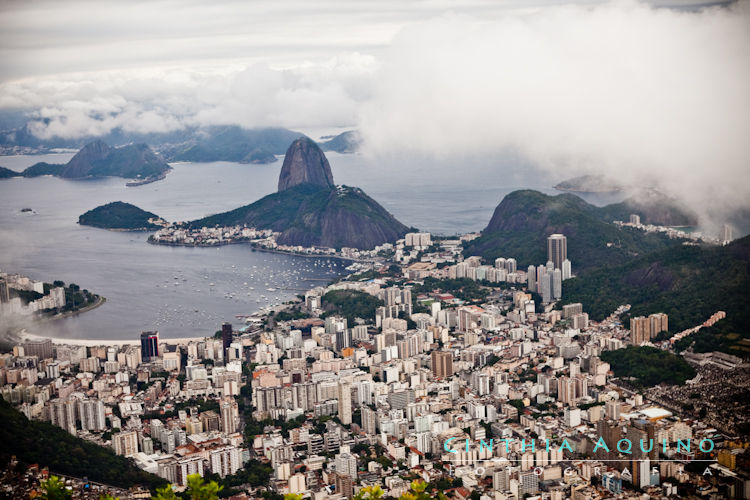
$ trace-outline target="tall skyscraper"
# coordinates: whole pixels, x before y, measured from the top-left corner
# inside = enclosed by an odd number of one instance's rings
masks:
[[[630,319],[631,341],[632,345],[639,345],[652,339],[659,333],[668,330],[668,315],[663,313],[655,313],[647,317],[633,317]]]
[[[562,296],[562,271],[559,269],[555,269],[552,274],[552,295],[554,299],[560,299]]]
[[[351,385],[347,382],[338,382],[338,415],[342,424],[347,425],[352,423],[352,410],[351,389]]]
[[[644,317],[630,317],[631,344],[635,345],[639,345],[651,339],[650,331],[650,322],[648,318]]]
[[[451,377],[453,373],[453,357],[451,352],[445,351],[433,351],[431,354],[432,374],[437,378],[445,379]]]
[[[148,331],[146,332],[142,332],[140,337],[141,341],[141,354],[143,362],[150,362],[154,358],[159,357],[159,336],[158,331]]]
[[[0,279],[0,303],[5,303],[9,302],[10,298],[9,292],[9,288],[7,283],[4,279]]]
[[[553,282],[552,284],[553,274],[548,272],[542,275],[541,281],[538,285],[540,294],[542,298],[543,303],[547,304],[551,302],[553,298],[552,294],[552,290]]]
[[[222,431],[226,434],[231,434],[237,431],[237,422],[239,413],[237,403],[232,399],[225,399],[221,404],[221,415]]]
[[[76,419],[76,401],[70,400],[57,399],[50,402],[50,415],[52,424],[62,428],[75,436],[77,432]]]
[[[227,357],[227,352],[232,342],[232,327],[231,323],[226,322],[222,324],[222,328],[221,330],[222,334],[223,354],[223,358],[226,363]]]
[[[376,431],[376,412],[367,406],[363,406],[361,409],[361,413],[362,429],[369,435],[375,435]]]
[[[106,430],[106,423],[105,419],[104,406],[102,401],[97,399],[88,399],[79,401],[78,411],[80,416],[82,429],[89,431],[101,431]]]
[[[352,343],[352,330],[348,328],[340,331],[336,331],[335,336],[335,347],[337,352],[340,352],[343,348],[351,347]]]
[[[549,235],[547,242],[548,242],[548,260],[552,261],[555,269],[561,269],[563,261],[567,258],[567,238],[562,234],[556,234]]]
[[[567,259],[565,259],[564,261],[563,259],[562,270],[562,279],[565,280],[570,279],[572,276],[572,268],[571,261]]]
[[[720,234],[720,240],[722,244],[727,244],[733,240],[733,227],[727,224],[723,224]]]
[[[537,292],[536,283],[536,269],[534,265],[529,265],[527,273],[527,287],[530,292]]]
[[[656,313],[649,315],[649,324],[650,330],[649,334],[650,338],[654,337],[659,333],[663,331],[668,331],[668,315],[664,313]]]

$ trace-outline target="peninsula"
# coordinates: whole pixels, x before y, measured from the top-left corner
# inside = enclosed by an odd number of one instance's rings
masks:
[[[48,175],[69,179],[86,179],[112,176],[136,180],[128,184],[132,186],[163,179],[171,169],[167,162],[157,155],[145,144],[136,144],[113,148],[99,139],[86,145],[66,164],[51,164],[44,162],[37,163],[20,172],[3,169],[0,173],[0,179],[16,177],[33,177]]]

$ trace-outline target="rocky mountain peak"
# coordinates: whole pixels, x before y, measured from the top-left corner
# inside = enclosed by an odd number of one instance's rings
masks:
[[[308,183],[325,187],[333,186],[333,177],[329,163],[320,147],[313,141],[307,137],[303,137],[294,141],[288,149],[284,161],[279,178],[278,191],[280,192],[302,183]]]
[[[61,177],[74,178],[84,177],[88,175],[90,171],[94,168],[96,162],[104,160],[110,153],[113,149],[101,140],[96,140],[84,146],[67,164],[60,175]]]

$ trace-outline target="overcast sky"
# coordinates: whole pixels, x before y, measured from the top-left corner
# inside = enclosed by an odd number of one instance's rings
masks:
[[[140,131],[163,131],[191,125],[236,123],[246,126],[282,126],[305,131],[333,127],[359,128],[370,154],[399,151],[451,160],[466,153],[491,155],[511,147],[542,167],[570,173],[603,172],[633,181],[654,183],[693,202],[747,206],[750,192],[750,16],[747,1],[701,9],[655,8],[656,2],[450,1],[255,1],[191,2],[174,0],[133,2],[0,1],[0,109],[25,109],[49,122],[34,129],[38,135],[71,137],[104,133],[115,127]],[[658,6],[692,6],[700,2],[663,1]]]

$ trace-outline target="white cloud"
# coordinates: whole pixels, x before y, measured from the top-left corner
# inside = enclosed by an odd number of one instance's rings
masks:
[[[746,206],[750,188],[750,59],[750,18],[744,4],[729,9],[710,9],[699,14],[650,7],[628,1],[594,7],[566,6],[542,9],[521,16],[510,15],[491,20],[450,14],[403,30],[383,57],[382,69],[374,76],[373,98],[363,107],[361,129],[371,153],[402,151],[428,156],[459,159],[469,153],[490,155],[509,147],[517,149],[536,163],[559,174],[568,175],[595,171],[644,185],[656,184],[706,213],[708,207]]]
[[[314,8],[303,2],[263,2],[181,6],[173,23],[161,22],[176,6],[168,1],[149,2],[134,9],[104,2],[101,17],[80,16],[86,4],[34,3],[0,7],[0,108],[34,109],[47,122],[35,124],[34,132],[43,137],[105,134],[116,127],[141,132],[174,130],[188,125],[234,123],[246,126],[281,126],[296,129],[358,125],[373,157],[442,159],[434,175],[467,163],[468,156],[487,166],[501,153],[512,149],[561,178],[595,170],[641,184],[656,184],[713,217],[722,218],[725,207],[747,206],[750,193],[750,149],[744,144],[750,135],[750,18],[746,3],[694,12],[652,8],[632,1],[570,5],[551,0],[453,3],[435,0],[416,3],[327,2]],[[414,166],[405,160],[394,169]]]

